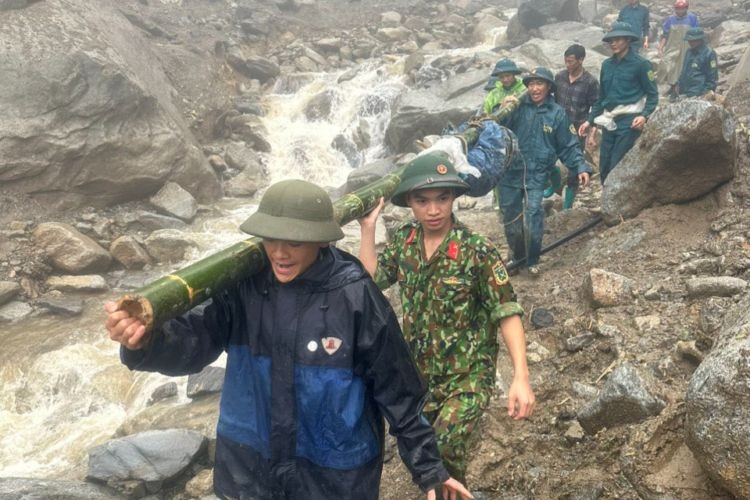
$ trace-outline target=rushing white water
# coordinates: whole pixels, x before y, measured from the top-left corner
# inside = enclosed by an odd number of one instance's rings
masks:
[[[82,315],[72,318],[37,316],[18,323],[0,326],[0,477],[79,478],[85,477],[88,449],[111,439],[121,425],[144,409],[154,389],[165,382],[177,380],[180,385],[180,402],[185,400],[186,377],[175,379],[156,374],[132,373],[119,363],[118,345],[108,339],[104,330],[103,296],[87,300]],[[363,164],[384,155],[384,135],[393,104],[406,87],[403,81],[403,58],[394,58],[386,63],[366,63],[346,73],[325,73],[297,75],[280,79],[274,92],[263,102],[268,114],[263,118],[273,150],[266,159],[272,182],[287,178],[302,178],[327,186],[338,186],[344,183],[354,161]],[[192,224],[190,231],[200,248],[189,260],[195,260],[247,237],[236,228],[257,206],[244,200],[224,199],[214,207],[222,216],[202,219]],[[331,107],[329,115],[310,121],[304,111],[310,100],[322,92],[329,92]],[[367,149],[350,151],[348,156],[330,146],[338,135],[353,143],[356,133],[370,136]],[[167,267],[159,267],[146,272],[130,274],[145,282],[172,270]],[[342,246],[347,249],[357,232],[347,227],[348,241]],[[108,299],[119,297],[125,289],[113,289]],[[474,47],[472,52],[490,47]],[[172,267],[183,267],[187,261]]]

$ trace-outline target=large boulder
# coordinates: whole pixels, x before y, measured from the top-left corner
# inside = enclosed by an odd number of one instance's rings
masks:
[[[89,451],[87,479],[99,482],[141,481],[148,483],[156,483],[167,482],[179,476],[207,447],[207,438],[198,432],[182,429],[161,430],[150,431],[110,441]]]
[[[428,88],[410,91],[402,96],[386,130],[386,144],[395,152],[415,151],[414,142],[428,135],[439,134],[448,123],[458,125],[472,116],[484,98],[484,91],[481,85],[487,81],[487,70],[462,73],[452,77],[445,81],[437,83]]]
[[[534,29],[548,23],[551,19],[576,21],[580,19],[580,14],[578,10],[578,0],[520,0],[517,16],[523,26],[527,29]]]
[[[546,25],[539,28],[539,33],[543,39],[554,40],[563,40],[570,41],[570,44],[576,43],[580,44],[589,49],[597,48],[601,52],[603,45],[602,38],[604,35],[604,31],[601,27],[587,25],[576,21],[564,21]],[[564,51],[563,52],[549,55],[556,59],[553,67],[560,67],[559,61],[563,59]],[[587,62],[590,62],[587,56]],[[598,73],[594,75],[598,77]]]
[[[201,153],[181,114],[171,101],[174,89],[139,31],[112,4],[86,0],[71,2],[50,0],[31,4],[25,9],[9,11],[0,17],[0,37],[3,41],[3,56],[0,60],[0,107],[4,111],[0,125],[0,183],[3,187],[32,195],[51,210],[84,205],[101,206],[152,194],[168,180],[173,180],[201,199],[208,200],[221,195],[220,183]]]
[[[105,271],[109,268],[112,259],[109,253],[91,238],[81,233],[69,224],[51,222],[39,224],[32,234],[34,241],[45,253],[50,259],[55,268],[73,274],[95,273]]]
[[[584,43],[577,41],[578,37],[575,32],[571,32],[566,37],[559,39],[545,39],[533,38],[511,51],[511,58],[523,68],[530,70],[538,66],[544,66],[550,68],[560,68],[565,50],[574,43]],[[606,57],[595,50],[587,49],[595,49],[602,44],[591,46],[586,46],[587,50],[584,67],[598,79],[601,66]],[[586,39],[591,38],[587,35]]]
[[[750,294],[746,294],[738,305],[725,316],[725,320],[711,351],[693,374],[686,395],[687,420],[686,425],[688,445],[708,475],[737,498],[750,498]]]
[[[747,47],[737,66],[729,79],[729,89],[726,94],[726,103],[738,117],[746,119],[750,116],[750,47]]]
[[[699,99],[688,99],[677,103],[663,105],[652,115],[640,139],[608,176],[602,194],[602,214],[607,224],[615,224],[623,218],[632,218],[649,206],[686,202],[707,194],[721,184],[733,178],[735,169],[735,118],[723,108]]]

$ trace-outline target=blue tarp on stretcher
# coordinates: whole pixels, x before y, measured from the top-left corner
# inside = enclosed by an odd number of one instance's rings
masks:
[[[516,136],[512,131],[490,120],[481,122],[478,141],[469,150],[467,156],[468,163],[480,171],[480,178],[470,174],[458,173],[470,187],[468,195],[474,197],[481,197],[490,192],[499,182],[504,172],[510,163],[513,155],[518,149]],[[457,131],[461,132],[468,128],[468,122],[458,127]]]

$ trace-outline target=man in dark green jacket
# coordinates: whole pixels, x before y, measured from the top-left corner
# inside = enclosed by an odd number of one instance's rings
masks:
[[[686,55],[676,93],[690,97],[701,96],[716,89],[718,77],[717,57],[715,51],[705,44],[705,35],[703,29],[698,27],[689,29],[684,38],[691,46]]]
[[[579,135],[584,136],[590,126],[596,124],[603,127],[602,143],[600,149],[600,172],[602,185],[609,173],[632,147],[642,131],[650,114],[654,111],[658,103],[658,93],[655,76],[651,63],[636,53],[631,48],[630,43],[638,38],[628,23],[616,22],[602,40],[608,43],[613,53],[602,65],[600,75],[600,97],[592,107],[589,117],[579,128]]]
[[[640,0],[628,0],[628,2],[620,11],[617,21],[625,22],[631,25],[634,30],[635,34],[639,36],[640,40],[631,43],[631,47],[635,52],[639,52],[641,47],[647,50],[649,46],[650,14],[647,6],[640,4]]]
[[[584,160],[582,150],[573,126],[570,122],[564,109],[556,103],[552,95],[556,87],[553,74],[548,68],[539,67],[524,77],[523,82],[527,88],[527,94],[521,97],[519,107],[502,124],[517,134],[521,155],[516,155],[508,170],[503,176],[498,187],[501,201],[506,238],[514,261],[525,258],[531,276],[539,275],[538,265],[542,244],[544,211],[542,205],[543,193],[549,174],[558,158],[571,170],[577,172],[580,185],[585,186],[588,182],[591,170]],[[509,95],[506,100],[518,98]]]

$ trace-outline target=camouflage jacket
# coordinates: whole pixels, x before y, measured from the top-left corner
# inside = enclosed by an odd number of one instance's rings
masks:
[[[494,369],[498,350],[497,335],[500,319],[524,312],[519,305],[498,250],[482,236],[473,232],[453,217],[453,228],[429,260],[424,259],[423,232],[421,225],[415,221],[408,222],[399,228],[393,239],[379,256],[375,281],[382,290],[398,281],[403,310],[403,331],[421,370],[428,378],[438,376]]]

